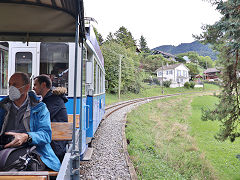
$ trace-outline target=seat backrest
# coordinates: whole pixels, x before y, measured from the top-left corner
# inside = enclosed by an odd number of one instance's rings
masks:
[[[68,141],[72,140],[72,135],[73,125],[72,123],[62,122],[53,122],[51,123],[52,133],[52,140],[59,141],[67,140]]]
[[[14,180],[18,179],[31,180],[47,180],[51,179],[49,177],[49,172],[45,171],[23,171],[21,172],[0,172],[0,180]]]

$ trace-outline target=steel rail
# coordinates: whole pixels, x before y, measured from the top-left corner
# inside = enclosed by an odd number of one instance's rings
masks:
[[[188,93],[180,93],[164,95],[148,97],[140,98],[127,101],[125,101],[111,105],[105,108],[106,112],[108,110],[114,109],[108,113],[105,113],[104,118],[103,116],[103,120],[110,116],[113,112],[115,112],[120,109],[129,105],[131,105],[135,103],[141,102],[149,100],[159,99],[167,97],[171,97],[176,96],[189,94],[198,93],[203,93],[201,92],[192,92]]]

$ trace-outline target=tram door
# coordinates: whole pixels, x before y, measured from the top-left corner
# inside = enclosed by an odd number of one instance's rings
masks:
[[[10,66],[11,74],[13,74],[15,72],[23,72],[28,74],[30,78],[31,82],[31,87],[33,87],[33,83],[34,77],[36,77],[38,75],[39,69],[39,63],[37,63],[37,48],[35,47],[13,47],[11,50],[11,61]]]

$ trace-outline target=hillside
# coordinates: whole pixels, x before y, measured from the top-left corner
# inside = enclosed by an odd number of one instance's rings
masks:
[[[151,49],[154,50],[158,50],[169,53],[175,55],[180,54],[178,53],[183,53],[191,51],[197,52],[200,56],[209,56],[214,60],[216,60],[217,59],[216,52],[213,51],[209,46],[210,45],[204,45],[197,41],[195,41],[191,43],[181,43],[181,44],[177,46],[169,45],[165,45],[159,46],[155,48]]]

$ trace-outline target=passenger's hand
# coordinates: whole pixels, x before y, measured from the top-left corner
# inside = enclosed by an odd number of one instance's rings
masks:
[[[4,148],[12,147],[16,147],[20,146],[24,143],[27,142],[28,136],[28,134],[26,133],[21,133],[9,132],[4,133],[7,135],[13,135],[14,137],[13,141],[12,141],[4,146]]]

